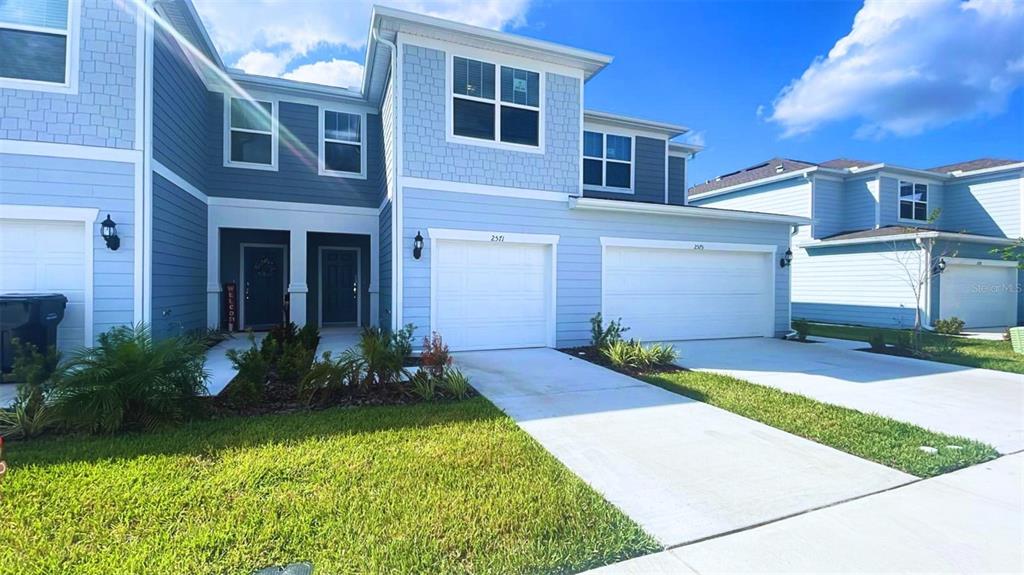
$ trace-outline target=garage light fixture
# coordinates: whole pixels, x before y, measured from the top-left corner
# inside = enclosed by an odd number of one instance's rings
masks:
[[[942,273],[946,269],[947,265],[946,260],[941,258],[933,267],[932,271],[934,275],[938,275]]]
[[[116,224],[108,214],[105,220],[101,224],[101,235],[104,239],[108,248],[113,251],[119,250],[120,244],[120,239],[117,234],[116,228]]]
[[[793,258],[793,254],[790,248],[784,253],[784,257],[779,260],[779,264],[781,268],[785,268],[790,266]]]
[[[420,232],[418,230],[414,239],[413,248],[413,255],[414,259],[418,260],[421,258],[423,246],[423,238]]]

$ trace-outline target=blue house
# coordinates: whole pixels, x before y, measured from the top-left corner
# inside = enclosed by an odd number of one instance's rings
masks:
[[[0,67],[0,266],[0,291],[59,291],[71,299],[59,340],[64,347],[88,343],[111,326],[144,320],[160,335],[214,329],[262,329],[285,320],[322,326],[416,324],[418,337],[439,330],[454,350],[575,345],[589,341],[590,316],[622,317],[637,338],[674,339],[781,335],[790,325],[790,273],[779,264],[796,225],[809,223],[805,216],[769,214],[686,205],[686,165],[700,148],[673,140],[688,130],[681,126],[585,109],[585,84],[612,61],[602,54],[385,8],[373,10],[362,87],[349,89],[249,75],[224,66],[189,0],[165,0],[149,10],[106,0],[11,0],[0,7],[0,44],[22,50]],[[100,235],[108,213],[121,245],[115,250]]]
[[[794,237],[792,280],[793,316],[817,321],[888,327],[912,326],[917,313],[926,327],[935,320],[959,317],[970,327],[1006,327],[1024,322],[1023,278],[1015,262],[1003,260],[998,250],[1012,244],[1024,234],[1024,161],[981,159],[922,170],[877,163],[839,159],[819,164],[776,158],[693,187],[689,191],[693,205],[794,215],[811,219]]]

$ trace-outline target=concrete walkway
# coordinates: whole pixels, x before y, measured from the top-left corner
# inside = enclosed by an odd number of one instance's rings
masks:
[[[789,573],[940,572],[976,573],[981,572],[1024,573],[1024,454],[1015,454],[984,464],[766,525],[587,572],[593,574],[785,572]]]
[[[863,342],[835,340],[819,343],[802,343],[763,338],[674,342],[680,353],[679,364],[689,368],[717,372],[866,412],[874,412],[930,429],[987,442],[1003,454],[1024,450],[1024,375],[855,351],[866,346]]]
[[[551,349],[534,349],[457,353],[456,362],[471,379],[472,385],[511,417],[564,464],[632,518],[663,545],[674,546],[766,522],[910,482],[915,478],[630,378]]]

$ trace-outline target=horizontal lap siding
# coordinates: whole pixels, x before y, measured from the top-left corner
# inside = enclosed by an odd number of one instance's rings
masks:
[[[561,346],[585,344],[589,339],[589,318],[601,310],[601,236],[688,241],[740,243],[776,245],[781,253],[789,246],[789,225],[697,219],[652,215],[572,210],[564,202],[485,196],[460,193],[426,191],[406,188],[403,192],[404,212],[403,245],[410,246],[418,230],[426,237],[430,227],[514,233],[553,234],[561,236],[557,251],[557,343]],[[430,324],[430,248],[427,240],[421,260],[413,260],[410,249],[403,249],[404,283],[404,322],[418,325],[417,337],[427,334]],[[785,332],[789,326],[788,273],[776,273],[776,331]]]
[[[95,208],[99,210],[98,221],[93,223],[94,267],[93,280],[94,308],[94,334],[98,335],[117,325],[133,324],[134,320],[134,240],[135,236],[134,219],[135,176],[133,164],[76,159],[0,154],[0,217],[3,217],[3,204],[62,207]],[[117,224],[117,231],[122,243],[117,251],[109,250],[100,235],[99,224],[108,214]]]
[[[943,195],[943,209],[938,226],[944,229],[986,235],[1000,236],[1014,238],[1024,235],[1021,225],[1021,204],[1024,200],[1021,181],[1024,174],[1020,171],[1000,175],[961,181],[947,185]]]
[[[686,159],[681,157],[669,157],[668,166],[669,203],[676,205],[685,205],[687,201],[686,176]]]
[[[392,201],[387,201],[382,207],[379,217],[380,226],[379,241],[379,305],[380,309],[379,316],[379,322],[382,327],[391,326],[392,318],[391,310],[392,306],[392,227],[391,219],[392,215]]]
[[[184,53],[173,38],[162,29],[158,29],[155,36],[153,63],[153,157],[200,190],[205,188],[205,170],[207,150],[207,107],[209,100],[205,86],[188,62]]]
[[[848,180],[844,182],[842,204],[843,219],[839,232],[844,232],[871,229],[876,226],[876,218],[878,181],[876,177]]]
[[[765,184],[748,189],[705,199],[696,198],[691,200],[691,204],[727,209],[811,217],[811,183],[802,178],[794,178],[773,183]]]
[[[829,179],[815,178],[813,185],[813,237],[816,239],[830,236],[844,231],[843,218],[843,182]]]
[[[207,205],[159,175],[153,175],[153,225],[152,282],[153,332],[158,337],[167,337],[203,330],[206,324],[207,236]]]

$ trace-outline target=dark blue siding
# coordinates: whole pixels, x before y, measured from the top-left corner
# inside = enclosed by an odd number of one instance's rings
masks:
[[[206,317],[207,205],[159,175],[154,174],[153,189],[152,320],[154,334],[159,338],[206,329]]]
[[[634,194],[591,190],[584,189],[584,195],[588,197],[654,203],[665,203],[665,140],[654,139],[636,136],[635,141],[635,156],[633,166],[635,171],[634,180]]]
[[[202,190],[205,184],[204,171],[206,162],[207,113],[206,108],[208,102],[206,88],[186,59],[185,55],[174,39],[162,30],[157,30],[153,59],[153,157],[168,167],[198,189]]]
[[[686,179],[685,175],[686,163],[686,159],[682,157],[669,157],[668,171],[669,191],[669,204],[684,205],[686,202]]]
[[[392,225],[391,221],[392,209],[392,203],[389,201],[382,207],[379,218],[380,223],[379,244],[379,302],[380,309],[379,320],[382,327],[391,325],[392,317],[391,309],[392,285]]]
[[[380,115],[367,115],[367,179],[319,176],[317,172],[318,138],[318,110],[316,106],[280,101],[279,120],[281,125],[279,143],[279,171],[256,170],[223,166],[223,95],[211,92],[207,108],[208,154],[207,193],[211,196],[219,196],[251,199],[368,207],[378,208],[384,186]],[[294,139],[289,138],[288,131]]]

